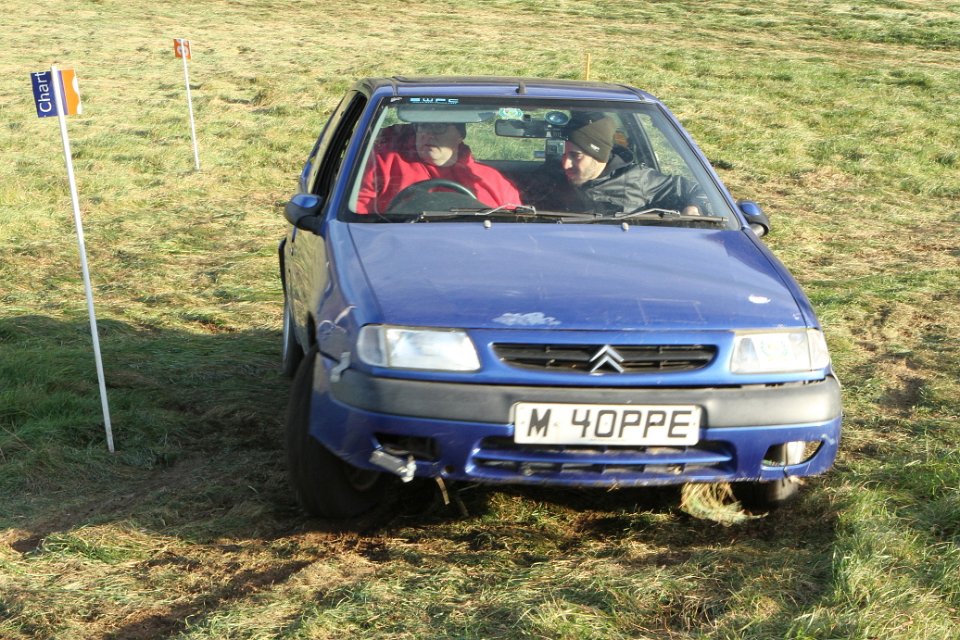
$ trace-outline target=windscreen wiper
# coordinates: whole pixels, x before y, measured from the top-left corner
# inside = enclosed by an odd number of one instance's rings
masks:
[[[657,208],[652,208],[634,212],[617,214],[604,219],[604,221],[613,221],[618,222],[628,220],[669,224],[674,222],[681,223],[693,223],[724,224],[728,221],[723,216],[695,214],[685,214],[676,210]]]
[[[532,206],[522,205],[508,205],[494,208],[454,208],[446,210],[430,211],[422,211],[416,219],[418,221],[473,218],[478,219],[493,219],[521,221],[540,219],[547,219],[558,222],[591,221],[598,220],[601,216],[597,214],[582,212],[570,212],[539,210]]]

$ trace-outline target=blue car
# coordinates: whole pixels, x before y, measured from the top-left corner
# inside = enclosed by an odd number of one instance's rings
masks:
[[[801,477],[825,472],[835,461],[841,430],[841,393],[820,325],[802,289],[760,239],[770,225],[756,203],[733,200],[702,152],[664,105],[648,93],[623,85],[573,81],[485,77],[393,78],[359,80],[346,94],[321,133],[300,177],[299,191],[284,208],[289,230],[278,251],[283,288],[283,370],[293,379],[287,425],[288,475],[303,509],[324,518],[350,518],[384,505],[391,485],[423,477],[452,482],[609,488],[728,482],[745,505],[770,508],[794,497]]]

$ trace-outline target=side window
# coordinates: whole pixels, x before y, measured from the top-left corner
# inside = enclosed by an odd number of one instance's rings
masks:
[[[651,145],[661,172],[671,175],[679,175],[691,179],[695,179],[686,162],[679,154],[674,146],[659,128],[654,125],[651,118],[641,114],[638,118]]]
[[[335,129],[326,133],[330,139],[323,139],[317,151],[317,156],[314,160],[315,166],[315,176],[311,192],[322,197],[328,196],[335,178],[339,172],[343,157],[367,101],[365,96],[358,94],[346,97],[338,111],[331,119],[331,125],[335,125]]]
[[[325,124],[315,144],[301,173],[299,185],[301,192],[313,193],[313,186],[315,183],[320,164],[319,160],[322,156],[327,147],[332,136],[328,135],[333,129],[333,124],[340,121],[347,99],[343,98],[337,105]]]

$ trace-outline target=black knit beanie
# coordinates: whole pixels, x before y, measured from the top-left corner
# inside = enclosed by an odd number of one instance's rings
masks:
[[[612,119],[601,114],[586,114],[575,116],[566,127],[568,140],[579,147],[583,152],[597,160],[606,163],[609,159],[613,145],[613,141],[616,125]]]

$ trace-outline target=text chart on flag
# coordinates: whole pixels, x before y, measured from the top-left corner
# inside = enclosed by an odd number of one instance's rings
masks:
[[[80,99],[78,80],[75,73],[72,69],[59,70],[60,100],[56,100],[54,93],[54,82],[51,71],[36,72],[31,74],[34,98],[38,117],[48,117],[60,115],[57,106],[58,102],[64,107],[65,115],[74,115],[82,113],[82,107]]]

